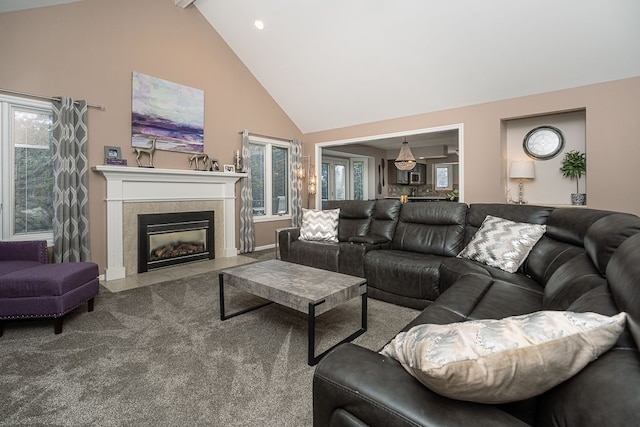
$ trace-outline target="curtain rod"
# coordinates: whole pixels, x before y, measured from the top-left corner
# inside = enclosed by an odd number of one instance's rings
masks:
[[[283,141],[288,142],[292,142],[293,140],[294,139],[289,139],[278,137],[270,136],[256,133],[250,132],[248,132],[248,134],[253,136],[266,138]],[[245,131],[240,131],[239,134],[241,134]]]
[[[34,98],[43,100],[56,101],[60,101],[60,97],[48,97],[29,93],[0,88],[0,91],[6,93]],[[97,105],[87,104],[88,107],[98,109],[105,112],[105,107],[101,105]],[[74,103],[78,103],[76,100]]]

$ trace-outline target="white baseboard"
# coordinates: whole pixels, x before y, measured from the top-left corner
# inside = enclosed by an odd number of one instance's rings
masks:
[[[258,251],[270,249],[274,249],[275,248],[275,244],[276,243],[272,244],[261,246],[255,248],[255,251]]]

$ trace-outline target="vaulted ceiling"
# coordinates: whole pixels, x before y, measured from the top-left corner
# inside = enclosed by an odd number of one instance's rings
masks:
[[[304,133],[399,117],[631,77],[640,76],[640,1],[634,0],[394,0],[334,0],[312,1],[288,0],[196,0],[193,5],[200,11],[281,107]],[[7,4],[67,3],[74,0],[0,0],[0,13]],[[256,18],[264,21],[264,30],[258,30],[254,25]]]

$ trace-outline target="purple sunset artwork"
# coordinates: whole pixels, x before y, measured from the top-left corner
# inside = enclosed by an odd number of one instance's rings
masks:
[[[204,149],[204,91],[143,74],[133,71],[132,82],[132,146],[140,148],[151,148],[152,140],[156,140],[156,149],[161,150],[189,153],[202,153]]]

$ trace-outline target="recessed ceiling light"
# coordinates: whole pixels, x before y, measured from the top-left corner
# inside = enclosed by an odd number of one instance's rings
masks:
[[[259,30],[263,30],[264,28],[264,22],[262,20],[258,19],[257,18],[254,22],[254,26]]]

